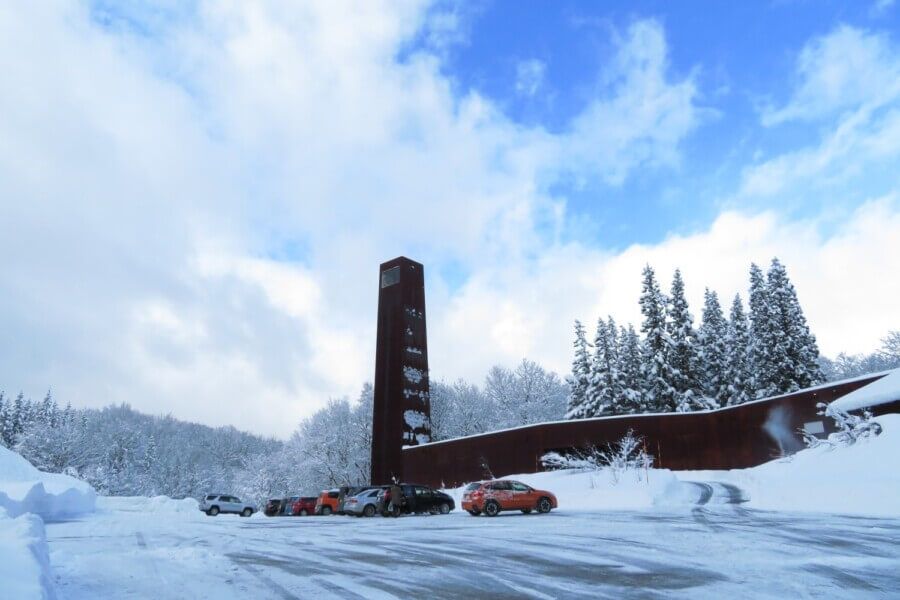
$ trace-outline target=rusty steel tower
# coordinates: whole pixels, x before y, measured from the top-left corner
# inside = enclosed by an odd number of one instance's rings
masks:
[[[379,287],[372,443],[371,484],[386,484],[403,479],[403,464],[402,447],[431,442],[431,430],[423,265],[404,257],[400,257],[381,264],[379,272]]]

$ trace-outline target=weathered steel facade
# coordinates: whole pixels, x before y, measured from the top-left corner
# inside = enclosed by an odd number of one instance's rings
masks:
[[[830,421],[817,414],[816,403],[830,402],[876,380],[878,376],[822,386],[786,395],[712,411],[655,415],[633,415],[546,423],[402,449],[405,480],[437,486],[455,486],[481,479],[542,470],[540,459],[547,452],[587,448],[617,441],[629,430],[645,438],[647,452],[655,457],[655,466],[674,470],[743,468],[755,466],[802,448],[802,438],[797,431],[810,423],[812,428],[821,427],[824,435],[833,431]]]
[[[403,446],[412,446],[430,441],[430,409],[423,265],[404,257],[399,257],[381,265],[379,271],[379,287],[372,443],[371,484],[384,484],[404,479]]]

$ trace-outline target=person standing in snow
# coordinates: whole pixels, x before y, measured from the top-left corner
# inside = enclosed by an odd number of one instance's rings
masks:
[[[388,506],[388,510],[389,514],[395,517],[399,516],[401,512],[403,498],[400,486],[395,483],[390,487],[390,502]]]

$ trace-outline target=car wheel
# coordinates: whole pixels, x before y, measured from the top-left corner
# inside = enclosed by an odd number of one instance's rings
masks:
[[[526,508],[521,511],[524,514],[530,514],[532,511],[532,509],[530,508]]]
[[[497,516],[501,509],[500,505],[495,501],[490,501],[485,504],[484,508],[484,512],[487,516],[492,517]]]
[[[364,507],[363,513],[365,517],[373,517],[375,514],[376,510],[374,505],[369,504]]]
[[[207,514],[210,516],[215,516],[219,514],[219,509],[217,506],[213,506],[208,510]]]
[[[300,516],[308,516],[309,513],[308,512],[306,509],[302,509],[300,512]]]
[[[323,516],[327,516],[331,515],[332,511],[331,507],[325,506],[327,507],[323,507],[321,512]]]
[[[468,511],[470,515],[475,516],[479,516],[481,513],[481,511],[476,509],[473,509]]]
[[[446,503],[442,503],[439,507],[440,514],[444,515],[449,514],[450,510],[450,506]]]
[[[249,508],[244,508],[240,514],[241,514],[241,516],[246,518],[251,516],[253,511]]]
[[[538,502],[537,508],[539,513],[549,513],[552,508],[552,504],[549,498],[543,496]]]

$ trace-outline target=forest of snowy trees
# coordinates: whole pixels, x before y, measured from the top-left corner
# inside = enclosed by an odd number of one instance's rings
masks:
[[[683,412],[740,404],[749,400],[795,391],[824,381],[817,344],[808,326],[793,286],[782,263],[776,257],[765,274],[756,264],[751,265],[749,277],[749,311],[745,310],[741,295],[735,295],[727,319],[716,292],[706,289],[700,324],[696,329],[685,295],[684,282],[679,270],[675,271],[669,295],[662,292],[653,269],[649,265],[644,268],[640,304],[643,321],[640,336],[632,325],[618,326],[612,317],[600,319],[592,342],[588,340],[584,326],[576,321],[573,363],[567,417],[573,419],[628,413]]]

